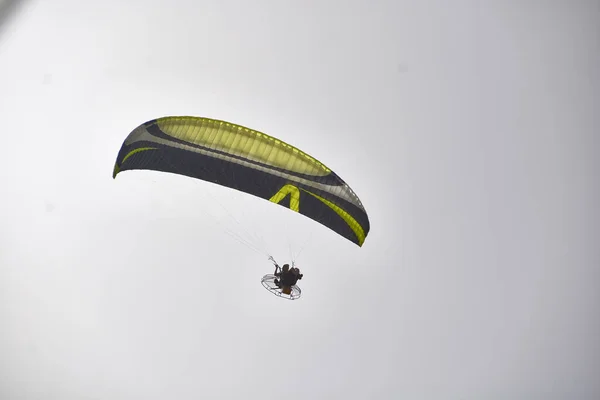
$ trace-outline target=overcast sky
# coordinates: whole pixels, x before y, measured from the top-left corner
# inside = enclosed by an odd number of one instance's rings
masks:
[[[0,19],[0,178],[0,398],[8,400],[143,399],[600,399],[600,252],[599,245],[600,9],[599,1],[327,1],[28,0]],[[371,231],[362,249],[309,219],[267,202],[187,178],[154,172],[128,171],[112,180],[112,168],[123,139],[141,122],[167,115],[206,116],[242,124],[280,138],[316,157],[344,178],[360,197],[370,215]],[[277,298],[261,287],[260,278],[273,270],[265,256],[226,233],[251,236],[282,264],[294,254],[304,274],[302,298],[293,302]]]

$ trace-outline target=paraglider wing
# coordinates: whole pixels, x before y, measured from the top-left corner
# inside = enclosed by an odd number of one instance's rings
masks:
[[[179,174],[215,183],[254,195],[289,208],[306,216],[326,226],[335,232],[362,247],[369,230],[369,220],[364,207],[354,192],[339,176],[313,157],[280,140],[260,132],[228,122],[200,117],[174,116],[155,119],[138,126],[126,138],[118,154],[113,173],[113,179],[122,171],[146,169]]]

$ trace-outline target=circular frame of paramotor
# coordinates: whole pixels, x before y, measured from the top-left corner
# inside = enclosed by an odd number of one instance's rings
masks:
[[[279,297],[288,299],[289,300],[294,300],[300,298],[301,294],[301,289],[296,285],[292,286],[291,294],[286,294],[281,291],[281,288],[276,285],[274,281],[276,278],[276,276],[272,274],[264,275],[261,280],[261,284],[268,290],[275,295]]]

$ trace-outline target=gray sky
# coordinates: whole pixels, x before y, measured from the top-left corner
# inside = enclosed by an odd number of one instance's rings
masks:
[[[598,134],[600,126],[600,3],[596,1],[283,1],[127,1],[30,0],[3,21],[0,31],[0,116],[2,122],[0,224],[0,398],[5,399],[281,399],[596,399],[600,397],[599,224]],[[186,178],[158,173],[127,172],[112,180],[112,167],[123,138],[139,123],[164,115],[196,115],[228,120],[272,134],[310,153],[340,174],[360,196],[371,219],[371,230],[363,249],[285,208]],[[294,303],[279,299],[261,288],[260,277],[272,271],[267,259],[225,234],[229,229],[260,234],[280,263],[289,260],[290,244],[304,273],[302,298]]]

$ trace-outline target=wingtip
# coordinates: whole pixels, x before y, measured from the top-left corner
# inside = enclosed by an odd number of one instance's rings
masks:
[[[113,179],[115,179],[117,175],[120,171],[120,169],[117,163],[116,162],[113,169],[113,173],[112,175]]]

